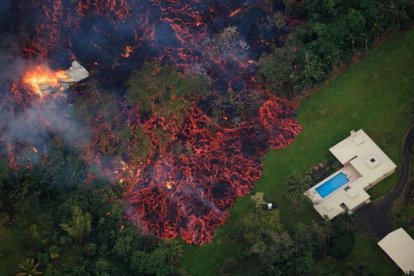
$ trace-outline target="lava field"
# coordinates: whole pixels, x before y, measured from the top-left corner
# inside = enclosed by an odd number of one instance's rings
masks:
[[[86,142],[79,137],[77,147],[86,163],[93,167],[100,167],[102,175],[114,182],[123,183],[126,206],[126,216],[145,232],[151,232],[162,238],[171,239],[180,236],[185,242],[201,245],[212,241],[215,228],[225,223],[229,216],[228,209],[233,206],[237,197],[249,194],[262,174],[261,156],[268,150],[287,147],[302,130],[296,119],[295,103],[271,95],[256,79],[257,61],[261,53],[272,50],[270,45],[278,44],[288,32],[270,24],[267,18],[273,9],[282,9],[276,4],[270,7],[257,0],[214,1],[190,0],[145,0],[141,1],[127,0],[27,0],[15,2],[6,16],[7,23],[2,31],[17,37],[18,45],[7,58],[11,60],[18,58],[26,65],[26,71],[39,70],[38,64],[48,64],[56,74],[74,60],[78,61],[94,74],[94,79],[117,97],[119,114],[111,119],[99,117],[94,121],[90,137]],[[221,121],[213,120],[211,112],[212,97],[194,98],[181,120],[155,113],[149,118],[143,116],[140,107],[125,103],[125,83],[132,71],[138,70],[145,62],[155,62],[175,66],[182,74],[188,74],[201,67],[212,81],[212,86],[217,93],[248,93],[243,100],[248,101],[254,97],[258,105],[247,120],[237,120],[232,106],[225,109]],[[67,104],[65,97],[42,96],[24,83],[27,72],[22,72],[22,77],[7,83],[0,78],[0,85],[9,87],[0,100],[0,112],[6,112],[10,118],[27,116],[34,112],[37,124],[33,128],[42,129],[42,133],[75,137],[79,134],[71,128],[66,115],[52,119],[45,110],[55,110]],[[116,144],[119,126],[140,127],[150,142],[150,152],[145,162],[135,162],[128,153],[117,156],[107,156],[98,148],[104,133],[106,139]],[[38,159],[47,158],[37,142],[18,135],[11,136],[7,127],[0,134],[0,155],[7,157],[10,167],[30,166],[23,155],[28,150],[39,155]],[[215,45],[214,38],[226,29],[231,37],[229,45]],[[160,140],[158,129],[169,135],[166,139]],[[49,72],[48,79],[52,84],[57,76]],[[128,145],[130,153],[136,141],[130,140]],[[96,176],[91,174],[85,180],[85,185]],[[186,150],[177,153],[178,145]],[[49,71],[44,68],[39,77]]]

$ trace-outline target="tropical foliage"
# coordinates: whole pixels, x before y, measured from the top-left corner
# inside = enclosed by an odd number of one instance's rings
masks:
[[[82,241],[92,230],[91,221],[92,223],[92,216],[88,213],[83,213],[81,209],[77,206],[73,206],[73,212],[71,221],[68,223],[63,223],[60,225],[62,229],[66,231],[68,235],[78,242]]]
[[[285,0],[285,6],[284,14],[285,18],[301,19],[301,24],[291,28],[290,33],[283,46],[278,46],[270,53],[264,54],[259,61],[258,78],[267,83],[268,88],[275,94],[287,97],[295,96],[321,82],[333,70],[344,64],[349,63],[352,57],[357,52],[366,52],[377,40],[408,26],[410,21],[414,18],[414,2],[405,0],[393,0],[389,1],[377,0],[350,1],[344,0],[336,0],[332,1],[316,0],[295,1]]]
[[[35,263],[35,261],[33,258],[23,260],[18,266],[19,272],[16,273],[16,276],[29,276],[42,275],[43,273],[39,271],[38,272],[39,263]]]

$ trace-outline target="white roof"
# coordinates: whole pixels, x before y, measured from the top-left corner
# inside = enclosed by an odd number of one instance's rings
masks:
[[[71,67],[66,72],[69,78],[66,80],[62,80],[65,82],[69,82],[73,83],[78,82],[89,77],[89,72],[80,64],[76,61],[73,61]]]
[[[387,156],[375,143],[361,128],[358,132],[352,131],[350,136],[345,139],[329,149],[332,154],[343,164],[349,163],[349,161],[353,162],[358,166],[354,166],[357,170],[360,169],[364,172],[372,172],[369,169],[377,168],[381,171],[387,171],[390,169],[394,169],[396,166]],[[358,156],[359,160],[352,160]],[[361,164],[363,160],[365,164]]]
[[[308,190],[305,194],[312,195],[311,199],[314,203],[314,207],[323,217],[327,216],[330,219],[348,210],[352,211],[361,205],[369,201],[370,197],[366,190],[394,171],[396,166],[392,161],[375,143],[362,129],[356,132],[351,130],[351,135],[331,148],[330,149],[331,153],[345,166],[339,171],[330,176]],[[316,188],[322,185],[328,180],[340,172],[343,172],[350,181],[323,198],[316,192]],[[347,175],[348,170],[354,171],[353,176]]]
[[[378,244],[387,254],[407,275],[409,271],[414,271],[414,241],[409,235],[402,227],[386,235]]]

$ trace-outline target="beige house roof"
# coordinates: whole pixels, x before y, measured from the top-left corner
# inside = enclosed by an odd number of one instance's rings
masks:
[[[407,274],[411,271],[414,271],[414,241],[409,235],[402,227],[386,235],[378,244],[397,265]]]
[[[314,202],[314,207],[322,217],[327,217],[330,219],[346,211],[351,212],[360,206],[369,202],[370,195],[365,191],[395,171],[396,166],[392,161],[375,143],[362,129],[356,132],[352,130],[351,135],[331,148],[330,151],[344,166],[342,169],[325,179],[310,189],[305,194]],[[320,196],[317,190],[318,187],[325,184],[328,180],[340,173],[345,174],[349,181],[330,194],[324,197]]]
[[[362,129],[356,132],[352,131],[349,137],[329,149],[332,154],[343,164],[349,163],[363,176],[374,178],[381,176],[396,168],[397,167],[366,133]]]
[[[67,76],[68,74],[68,78],[67,80],[63,80],[63,82],[75,83],[85,79],[89,77],[89,72],[80,64],[76,61],[73,61],[71,67],[66,72]]]

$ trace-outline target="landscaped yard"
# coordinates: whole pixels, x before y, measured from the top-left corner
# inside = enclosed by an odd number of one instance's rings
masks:
[[[276,203],[280,211],[282,221],[288,228],[300,222],[306,223],[322,220],[310,205],[299,208],[293,205],[287,197],[286,179],[292,174],[304,172],[312,166],[330,158],[329,148],[349,135],[349,130],[362,128],[385,152],[396,164],[400,167],[400,152],[403,136],[413,118],[410,113],[414,99],[414,72],[412,68],[414,61],[414,28],[370,52],[368,56],[333,80],[328,82],[302,102],[298,112],[300,121],[303,127],[303,133],[287,149],[271,151],[263,158],[264,166],[263,176],[256,186],[256,191],[263,191],[267,200]],[[237,247],[228,240],[227,235],[232,229],[237,227],[239,218],[252,210],[249,197],[238,199],[236,206],[232,209],[229,223],[218,229],[213,243],[203,247],[190,246],[186,245],[182,268],[193,275],[216,275],[224,259],[239,254]],[[358,235],[356,243],[350,257],[340,263],[339,268],[344,269],[346,262],[357,260],[365,263],[373,271],[380,271],[382,275],[391,275],[399,272],[372,239]],[[374,200],[387,193],[399,178],[399,168],[396,173],[373,188],[369,192]],[[383,132],[390,131],[395,137],[395,144],[384,147]]]

